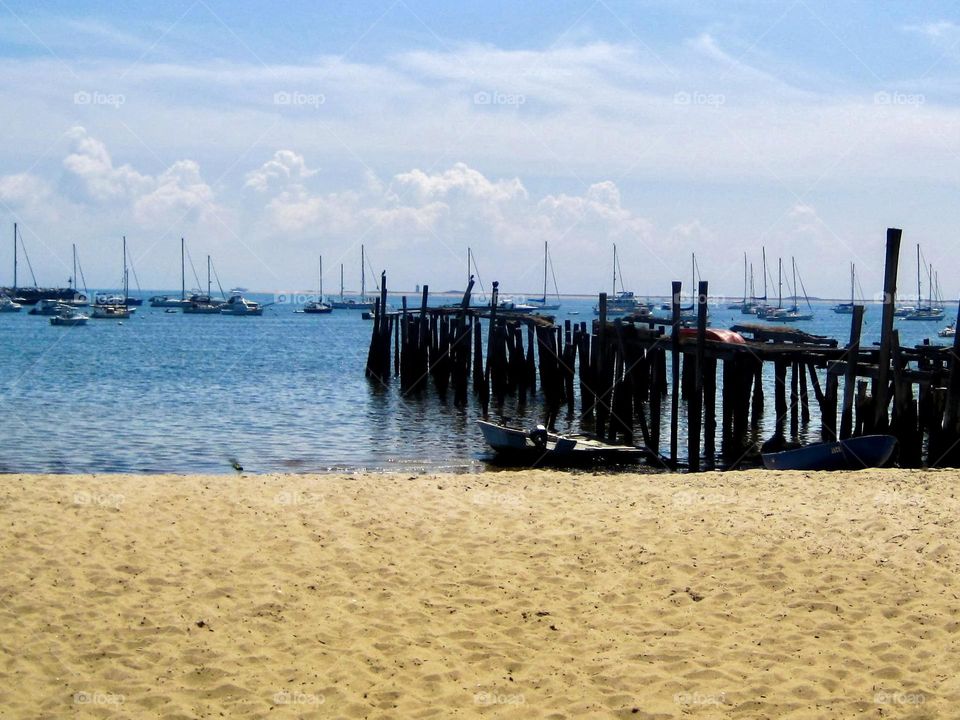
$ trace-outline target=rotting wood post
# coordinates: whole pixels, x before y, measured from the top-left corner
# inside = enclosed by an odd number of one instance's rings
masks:
[[[670,456],[671,466],[676,468],[678,456],[679,391],[680,377],[680,295],[682,288],[682,283],[678,281],[672,281],[672,296],[671,307],[672,311],[671,342],[672,399],[671,410],[671,435]]]
[[[791,438],[795,440],[799,437],[798,396],[798,361],[795,359],[790,362],[791,377],[790,382],[790,430]]]
[[[883,305],[881,324],[881,335],[878,373],[874,389],[874,414],[872,426],[875,432],[884,432],[888,426],[887,409],[892,334],[893,330],[899,255],[902,230],[895,228],[887,228]]]
[[[661,411],[662,397],[660,389],[661,380],[660,373],[662,372],[660,360],[663,351],[659,349],[653,351],[653,358],[648,352],[651,391],[649,400],[650,414],[650,448],[656,455],[660,455],[661,423]]]
[[[946,452],[949,457],[945,458],[951,465],[955,465],[958,455],[956,445],[960,439],[960,334],[955,334],[949,361],[949,372],[945,408],[941,431],[937,451],[939,453]],[[960,324],[960,303],[958,309],[957,321],[953,327],[957,328]],[[946,448],[942,447],[942,443],[946,443]]]
[[[775,389],[776,437],[783,437],[785,433],[785,426],[788,409],[786,397],[786,386],[787,362],[781,358],[777,358],[774,362],[775,370]]]
[[[763,360],[756,356],[753,363],[753,371],[751,376],[753,388],[751,410],[750,424],[753,429],[758,430],[761,424],[764,411],[763,367]],[[748,384],[746,391],[749,392],[750,388]]]
[[[831,372],[828,365],[824,398],[823,408],[821,412],[821,437],[824,442],[835,442],[838,438],[837,429],[836,425],[837,419],[838,390],[839,378],[835,372]]]
[[[716,453],[716,401],[717,359],[712,357],[704,360],[703,377],[703,413],[704,417],[703,432],[703,441],[704,455],[709,467],[715,467]]]
[[[610,396],[611,390],[607,381],[607,358],[606,335],[607,313],[607,293],[599,293],[599,314],[595,349],[596,361],[596,373],[594,386],[596,394],[596,400],[595,404],[596,416],[595,432],[598,437],[604,437],[610,409]]]
[[[864,306],[855,304],[851,318],[850,341],[846,350],[846,370],[844,380],[844,389],[839,438],[842,440],[851,437],[853,426],[853,404],[860,344]]]
[[[810,415],[808,389],[805,363],[800,358],[796,362],[796,369],[799,376],[800,386],[800,402],[801,422],[805,428],[810,423]]]
[[[693,387],[692,396],[688,397],[688,460],[690,472],[698,472],[700,468],[701,442],[701,424],[703,420],[703,415],[705,355],[705,343],[707,308],[707,297],[708,285],[706,281],[700,281],[698,286],[697,305],[697,324],[696,347],[694,356]]]

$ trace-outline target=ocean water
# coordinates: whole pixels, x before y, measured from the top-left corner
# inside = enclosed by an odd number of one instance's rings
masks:
[[[472,397],[466,409],[457,409],[429,391],[419,398],[402,398],[397,383],[387,388],[366,381],[363,372],[372,324],[355,311],[338,310],[327,316],[295,313],[296,305],[269,306],[262,317],[185,315],[143,306],[127,321],[90,320],[85,327],[52,327],[46,318],[20,313],[0,313],[0,405],[4,421],[0,455],[0,472],[233,472],[233,460],[252,472],[303,472],[374,469],[402,472],[483,470],[490,457],[475,422],[481,410]],[[827,304],[815,304],[816,319],[794,327],[838,338],[845,344],[851,318],[832,313]],[[945,323],[897,322],[903,345],[951,342],[935,336]],[[564,300],[557,320],[593,321],[593,300]],[[520,412],[509,400],[506,407],[491,414],[529,426],[541,420],[537,403]],[[865,315],[863,343],[879,341],[880,306],[871,306]],[[722,327],[750,319],[722,306],[711,306],[711,326]],[[557,429],[579,430],[579,419],[561,417]],[[820,423],[815,419],[801,434],[815,441]],[[948,319],[956,316],[956,306],[947,306]],[[763,432],[768,434],[774,418],[768,417]],[[772,375],[766,395],[772,404]],[[267,303],[273,297],[250,295]]]

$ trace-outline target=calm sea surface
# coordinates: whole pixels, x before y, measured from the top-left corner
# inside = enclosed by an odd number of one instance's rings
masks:
[[[461,411],[428,393],[420,399],[401,399],[397,388],[374,387],[363,376],[371,325],[355,311],[339,310],[324,316],[295,313],[292,305],[273,305],[260,318],[183,315],[144,305],[127,321],[92,320],[82,328],[51,327],[47,318],[20,313],[0,313],[0,400],[4,421],[0,451],[0,472],[232,472],[232,458],[250,472],[382,469],[393,471],[472,471],[484,469],[488,455],[474,420],[481,415],[476,401]],[[795,327],[847,341],[850,318],[832,313],[827,304],[814,304],[816,319]],[[897,322],[903,344],[944,343],[935,332],[947,323]],[[558,320],[591,321],[593,301],[565,300],[557,312]],[[864,343],[879,340],[880,306],[870,306],[865,316]],[[746,319],[737,312],[712,305],[711,326],[726,327]],[[500,413],[528,426],[539,420],[536,404],[521,414],[511,404]],[[816,440],[819,428],[816,418],[803,435]],[[557,428],[578,428],[577,419],[561,420]],[[956,306],[947,306],[947,319],[955,317]],[[273,297],[250,295],[254,299],[269,303]],[[771,376],[767,397],[773,397]]]

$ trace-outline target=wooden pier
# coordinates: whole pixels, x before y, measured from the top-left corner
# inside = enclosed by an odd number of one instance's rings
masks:
[[[465,408],[473,398],[486,418],[492,409],[502,416],[511,406],[520,411],[537,402],[543,423],[553,429],[561,415],[600,438],[613,442],[644,446],[670,466],[695,470],[736,467],[756,462],[761,440],[768,449],[798,442],[817,411],[820,438],[828,441],[875,433],[889,433],[899,438],[899,465],[907,467],[960,466],[960,371],[957,367],[959,340],[950,347],[931,346],[901,347],[893,322],[901,230],[887,231],[882,330],[879,346],[861,346],[862,306],[854,307],[848,343],[775,325],[739,324],[731,328],[744,337],[744,343],[713,340],[707,330],[708,282],[698,284],[696,329],[683,330],[680,319],[681,282],[672,283],[672,312],[669,320],[634,317],[608,319],[606,293],[599,294],[599,316],[590,323],[555,322],[551,316],[510,312],[499,308],[496,282],[489,307],[471,307],[472,278],[459,305],[429,308],[426,285],[417,308],[409,306],[405,296],[399,312],[385,312],[387,287],[385,272],[376,306],[366,371],[369,380],[389,386],[396,379],[404,397],[422,397],[429,385],[441,400]],[[758,438],[766,411],[764,386],[771,366],[775,416],[770,437]],[[680,416],[686,419],[686,452],[680,457]],[[661,437],[666,423],[670,438]]]

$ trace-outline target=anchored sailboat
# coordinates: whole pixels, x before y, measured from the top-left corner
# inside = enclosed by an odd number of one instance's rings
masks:
[[[319,260],[318,273],[318,294],[316,300],[307,301],[304,306],[303,313],[310,314],[327,314],[332,312],[333,308],[329,303],[324,302],[323,298],[322,261],[322,255]]]
[[[539,310],[555,310],[560,308],[560,298],[555,276],[554,279],[556,302],[552,304],[547,304],[547,275],[549,254],[548,251],[548,242],[544,241],[544,264],[543,287],[543,297],[530,299],[529,302]]]
[[[358,299],[344,297],[343,272],[343,266],[341,263],[341,272],[340,295],[339,300],[331,301],[332,308],[337,309],[359,310],[372,311],[375,303],[366,296],[365,285],[365,250],[364,245],[361,245],[361,293]]]

